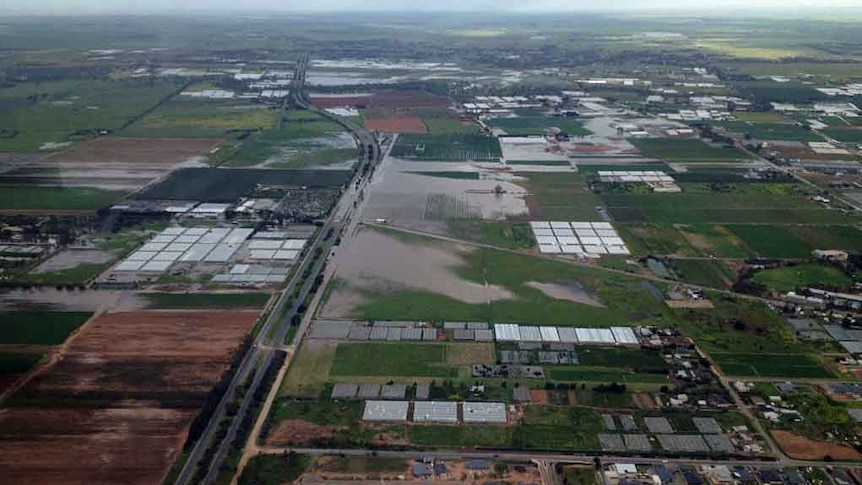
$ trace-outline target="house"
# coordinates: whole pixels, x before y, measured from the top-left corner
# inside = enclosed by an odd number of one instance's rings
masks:
[[[807,481],[804,478],[799,471],[795,469],[785,473],[785,482],[789,485],[807,485]]]
[[[779,383],[775,385],[780,394],[795,394],[797,391],[797,387],[794,383],[786,382],[784,383]]]
[[[733,483],[733,476],[729,468],[724,465],[718,465],[716,466],[703,466],[702,470],[710,483],[714,485]]]
[[[683,471],[683,476],[685,480],[687,485],[700,485],[704,483],[703,477],[694,470],[689,469]]]
[[[846,251],[838,250],[823,250],[815,249],[812,253],[813,256],[821,260],[834,261],[847,261],[849,256]]]
[[[663,466],[658,466],[653,469],[653,473],[660,479],[662,485],[667,485],[671,484],[675,482],[675,471]]]
[[[441,462],[437,462],[434,466],[434,471],[435,475],[440,476],[445,476],[447,473],[447,468],[444,462],[440,461]]]
[[[490,469],[490,463],[486,461],[478,460],[473,460],[468,462],[464,465],[468,470],[477,471],[487,470]]]
[[[757,474],[762,485],[784,485],[784,481],[781,475],[777,469],[766,468],[764,469],[758,469]]]
[[[425,463],[421,463],[413,465],[413,476],[416,478],[427,478],[433,476],[433,470],[431,466]]]
[[[752,473],[748,469],[741,467],[736,467],[731,471],[734,477],[739,485],[753,485],[757,483],[756,479]]]

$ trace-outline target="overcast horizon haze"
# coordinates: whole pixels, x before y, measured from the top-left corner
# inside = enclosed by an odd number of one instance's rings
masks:
[[[117,0],[113,1],[97,0],[34,0],[30,1],[12,0],[5,7],[6,15],[114,15],[228,13],[263,13],[306,14],[337,12],[387,12],[398,13],[421,12],[485,12],[491,14],[513,14],[575,12],[650,12],[718,14],[737,14],[758,12],[773,15],[792,16],[803,13],[835,14],[826,10],[832,8],[862,10],[862,0],[716,0],[706,5],[702,2],[662,0],[604,0],[599,7],[593,2],[556,0],[443,0],[421,5],[401,0],[370,0],[366,2],[343,0],[319,0],[311,2],[260,0],[247,0],[239,4],[230,0],[189,0],[182,2],[171,0]]]

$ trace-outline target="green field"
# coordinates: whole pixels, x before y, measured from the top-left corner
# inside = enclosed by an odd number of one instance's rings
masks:
[[[557,128],[571,136],[583,136],[592,134],[577,120],[561,117],[531,116],[522,116],[514,118],[497,118],[488,120],[487,124],[495,128],[499,128],[505,131],[507,135],[514,136],[521,136],[542,135],[547,128]]]
[[[700,251],[693,247],[683,236],[675,226],[661,224],[616,224],[616,228],[620,236],[625,241],[627,246],[632,253],[638,255],[699,255]]]
[[[808,244],[813,249],[840,249],[852,251],[858,251],[862,244],[862,232],[857,227],[846,225],[830,225],[826,226],[822,225],[814,226],[800,225],[798,226],[785,226],[785,229],[801,240]]]
[[[334,376],[382,376],[427,377],[457,377],[457,369],[446,364],[446,346],[438,344],[421,344],[411,343],[407,344],[391,343],[342,343],[337,346],[330,374]]]
[[[828,224],[852,223],[858,221],[858,216],[845,214],[838,210],[825,208],[812,201],[807,189],[796,184],[782,183],[687,183],[680,184],[684,192],[675,194],[652,193],[632,194],[604,193],[601,198],[616,222],[644,222],[672,224],[703,224],[738,223],[779,224],[783,223]]]
[[[515,299],[492,301],[486,304],[469,304],[435,293],[405,290],[388,293],[365,293],[366,303],[357,307],[355,317],[376,320],[392,319],[446,321],[482,321],[566,325],[610,326],[650,319],[653,323],[663,313],[663,307],[638,277],[607,273],[600,270],[553,261],[487,249],[478,249],[466,255],[465,265],[456,269],[459,275],[467,280],[503,286],[517,294]],[[594,303],[590,304],[549,297],[540,290],[527,285],[530,281],[558,284],[575,288]]]
[[[643,374],[617,371],[605,368],[603,369],[597,369],[583,368],[579,366],[573,367],[560,367],[546,366],[547,376],[549,380],[557,381],[574,382],[633,384],[668,384],[668,379],[666,375],[658,374]]]
[[[106,190],[89,187],[43,187],[0,185],[0,210],[28,210],[61,211],[67,210],[92,211],[109,206],[117,202],[125,196],[127,192]]]
[[[112,263],[82,263],[73,268],[41,273],[36,273],[28,272],[20,274],[14,276],[14,281],[21,283],[44,285],[62,285],[73,286],[86,284],[97,276],[108,267]]]
[[[235,202],[237,198],[252,195],[260,185],[279,185],[289,187],[336,188],[348,182],[352,172],[344,170],[301,170],[279,169],[235,169],[199,168],[185,168],[176,170],[160,183],[152,185],[134,197],[142,199],[194,200],[212,202]]]
[[[792,265],[770,269],[760,270],[753,276],[752,281],[762,285],[771,290],[782,292],[792,291],[803,287],[814,286],[825,289],[845,290],[853,284],[853,280],[837,267],[814,263],[802,263],[804,264]]]
[[[702,255],[724,258],[745,258],[751,255],[740,239],[733,234],[728,227],[719,225],[699,224],[680,227],[680,231],[699,249]]]
[[[70,334],[90,317],[92,313],[78,312],[21,311],[17,312],[0,312],[0,344],[43,345],[57,345],[63,343]]]
[[[41,360],[42,356],[41,354],[29,353],[0,353],[0,375],[9,374],[20,374],[28,371]]]
[[[719,122],[713,124],[736,133],[747,134],[758,140],[799,141],[823,141],[822,137],[813,131],[792,123],[765,123],[761,122],[756,124],[743,122]]]
[[[239,485],[278,485],[286,483],[291,483],[300,477],[312,462],[308,456],[296,454],[292,452],[286,452],[281,455],[257,455],[249,460],[238,480]]]
[[[580,364],[586,366],[595,366],[612,367],[629,369],[637,373],[664,373],[668,370],[668,366],[658,351],[631,348],[613,347],[584,347],[578,351]]]
[[[762,112],[742,111],[733,112],[734,117],[744,122],[757,123],[785,123],[789,121],[780,114],[773,112]]]
[[[722,162],[745,161],[749,158],[748,155],[734,147],[710,145],[699,139],[681,139],[650,138],[646,139],[633,139],[629,141],[639,149],[644,156],[663,160],[673,163],[709,163]]]
[[[526,223],[520,223],[497,221],[471,221],[451,220],[447,226],[449,234],[459,239],[478,242],[504,248],[517,249],[528,249],[533,247],[535,243],[530,226]]]
[[[79,79],[56,81],[10,83],[0,88],[0,109],[4,113],[0,118],[0,131],[14,134],[14,136],[0,138],[0,151],[38,151],[45,143],[60,143],[96,137],[97,130],[119,130],[181,88],[182,84],[173,80],[109,80]]]
[[[363,403],[359,401],[332,401],[324,399],[318,400],[300,400],[284,398],[278,400],[273,404],[272,415],[274,422],[279,422],[285,420],[301,419],[317,425],[344,426],[349,426],[359,421],[363,412]]]
[[[813,248],[797,237],[785,227],[770,225],[733,225],[728,227],[744,244],[758,255],[762,257],[787,258],[805,258],[810,257]]]
[[[504,426],[478,425],[464,425],[454,426],[433,425],[429,426],[409,426],[406,431],[410,442],[417,445],[444,448],[475,447],[479,446],[486,447],[506,448],[511,446],[512,429]]]
[[[182,96],[178,96],[163,104],[123,131],[123,136],[140,137],[179,137],[218,138],[223,137],[235,130],[250,131],[266,130],[275,127],[278,114],[274,109],[261,105],[257,105],[242,101],[206,100],[193,99]]]
[[[211,165],[234,167],[249,167],[262,164],[272,168],[305,168],[357,160],[360,154],[352,138],[345,136],[345,130],[342,126],[314,112],[291,111],[286,113],[283,126],[238,136],[208,158]]]
[[[471,160],[497,160],[502,156],[498,140],[494,137],[481,135],[467,134],[450,134],[442,135],[420,134],[401,134],[390,152],[392,156],[420,160],[462,161]]]
[[[853,143],[862,143],[862,129],[854,129],[846,128],[848,129],[836,128],[827,128],[820,131],[825,135],[840,142]]]
[[[754,376],[800,378],[830,378],[835,377],[808,354],[771,354],[757,353],[753,354],[739,353],[713,353],[709,354],[726,375],[739,376]]]
[[[530,216],[534,219],[580,221],[603,221],[596,208],[602,204],[601,199],[588,189],[585,175],[570,173],[518,173],[517,175],[528,178],[525,182],[519,182],[532,195],[528,200],[528,206],[530,210]]]
[[[143,293],[142,296],[147,300],[149,308],[168,309],[197,308],[261,308],[269,301],[270,293],[248,292],[241,293]]]
[[[735,279],[732,270],[721,261],[686,259],[671,259],[669,262],[673,272],[680,280],[697,285],[714,288],[725,289],[730,287]]]

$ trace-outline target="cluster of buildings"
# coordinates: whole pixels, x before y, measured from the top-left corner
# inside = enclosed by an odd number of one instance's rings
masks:
[[[806,485],[810,483],[798,469],[787,468],[783,469],[760,467],[756,468],[726,465],[676,465],[672,464],[652,465],[639,465],[627,463],[615,463],[608,466],[602,470],[607,485],[727,485]]]
[[[626,255],[631,254],[625,243],[610,223],[604,222],[576,222],[554,221],[531,221],[530,226],[539,247],[539,251],[544,254],[561,254],[578,255],[588,257],[596,257],[607,254],[614,255]]]
[[[500,402],[417,401],[391,401],[369,400],[365,402],[362,420],[368,422],[406,422],[452,424],[460,423],[469,424],[504,424],[508,423],[507,404]]]

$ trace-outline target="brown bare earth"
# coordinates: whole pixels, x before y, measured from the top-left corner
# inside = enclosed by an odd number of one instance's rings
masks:
[[[395,118],[369,119],[365,119],[364,123],[366,129],[376,131],[390,133],[427,133],[427,128],[421,119],[413,117],[397,117]]]
[[[159,484],[182,449],[190,425],[211,388],[227,368],[232,354],[257,319],[257,311],[111,312],[97,316],[70,341],[61,358],[27,383],[11,397],[12,406],[0,410],[0,478],[19,485],[50,483],[54,485],[105,483],[120,484]]]
[[[328,426],[317,425],[304,420],[286,420],[279,423],[269,434],[267,441],[267,445],[278,446],[308,444],[314,443],[316,440],[333,438],[335,435],[334,427]]]
[[[216,139],[166,138],[123,138],[103,137],[77,145],[69,150],[58,152],[30,162],[3,174],[3,181],[37,185],[93,186],[111,189],[132,189],[141,187],[158,177],[164,175],[183,162],[193,162],[216,147],[221,141]]]
[[[787,455],[794,459],[811,460],[822,460],[826,456],[830,456],[835,459],[844,460],[857,460],[862,459],[862,453],[860,453],[850,446],[843,444],[812,440],[788,431],[780,430],[773,430],[772,434],[780,447]]]
[[[530,389],[530,396],[532,404],[543,405],[547,405],[549,402],[549,398],[547,390],[534,389]]]
[[[322,108],[328,108],[350,106],[354,106],[362,108],[375,107],[440,107],[449,105],[451,102],[449,98],[420,91],[389,91],[371,94],[358,93],[354,96],[311,96],[311,103]]]

